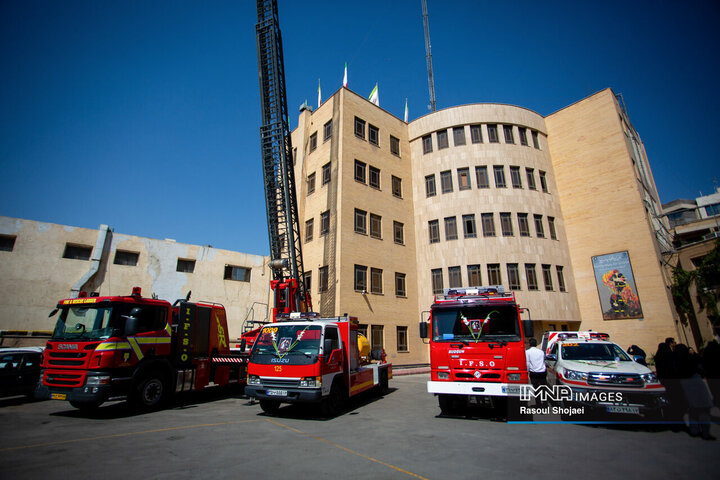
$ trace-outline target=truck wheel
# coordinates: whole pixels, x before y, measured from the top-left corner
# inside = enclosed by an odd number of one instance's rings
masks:
[[[453,415],[456,411],[456,407],[455,400],[453,395],[445,394],[438,394],[438,400],[439,406],[442,414],[447,415]]]
[[[88,402],[70,401],[71,406],[80,410],[84,412],[90,412],[95,410],[104,402],[94,401]]]
[[[343,395],[340,383],[336,381],[332,386],[329,395],[321,401],[321,412],[324,417],[333,417],[338,415],[342,409],[343,399]]]
[[[379,391],[381,395],[387,394],[389,392],[389,388],[388,373],[387,369],[383,369],[380,373],[379,387]]]
[[[268,414],[276,414],[280,407],[280,402],[275,400],[260,399],[259,401],[261,409]]]
[[[152,371],[140,376],[138,380],[135,382],[132,394],[129,398],[134,405],[143,409],[150,410],[160,407],[165,401],[168,395],[168,383],[160,372]]]

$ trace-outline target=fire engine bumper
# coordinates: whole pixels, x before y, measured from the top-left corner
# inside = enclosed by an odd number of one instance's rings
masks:
[[[429,393],[440,394],[472,395],[479,396],[520,396],[520,389],[522,384],[497,383],[483,382],[462,382],[440,381],[427,381],[427,388]]]
[[[319,403],[322,399],[322,392],[320,388],[270,388],[261,385],[245,386],[245,395],[259,399],[279,401],[285,403]]]
[[[41,383],[36,387],[35,394],[35,398],[40,399],[46,399],[63,400],[80,403],[97,404],[112,400],[121,400],[126,398],[130,387],[131,378],[112,378],[110,384],[95,384],[87,381],[88,379],[107,376],[107,374],[92,376],[93,372],[89,372],[84,386],[78,387],[68,387],[48,386]]]

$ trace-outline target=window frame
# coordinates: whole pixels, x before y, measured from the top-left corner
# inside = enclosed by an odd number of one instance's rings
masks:
[[[467,214],[462,216],[463,222],[464,238],[466,239],[471,238],[477,238],[477,229],[475,219],[475,214]]]
[[[422,141],[423,153],[424,154],[432,153],[433,151],[432,136],[433,135],[429,134],[422,137]]]
[[[354,169],[354,177],[355,181],[365,184],[367,183],[367,164],[355,158]]]
[[[429,243],[431,244],[440,243],[439,220],[436,219],[428,221]]]
[[[440,171],[441,189],[442,194],[452,193],[454,189],[453,190],[452,171],[450,170]]]
[[[367,292],[368,283],[367,282],[368,267],[363,265],[355,264],[354,267],[354,291],[359,292]]]
[[[525,268],[526,280],[528,286],[528,290],[533,291],[539,291],[539,285],[537,279],[536,264],[527,263],[524,264]]]
[[[509,125],[505,124],[503,127],[504,136],[505,144],[515,144],[513,128],[513,125]]]
[[[514,189],[523,189],[522,178],[520,172],[520,166],[510,166],[511,184]]]
[[[402,178],[398,177],[394,175],[391,175],[391,186],[392,194],[394,197],[402,199],[403,198],[402,191]]]
[[[371,124],[368,124],[368,142],[371,144],[379,147],[379,140],[380,136],[379,132],[379,128]]]
[[[381,188],[381,170],[371,165],[368,165],[368,186],[380,190]]]
[[[438,151],[440,150],[449,148],[449,142],[447,129],[442,129],[444,130],[438,130],[436,133],[437,143],[438,147]]]
[[[457,168],[458,186],[458,191],[469,190],[472,188],[470,179],[469,174],[469,167]],[[465,180],[465,185],[463,185],[463,177]]]
[[[514,237],[514,232],[512,220],[512,212],[500,212],[500,219],[502,236],[507,237]]]
[[[493,165],[494,180],[495,182],[495,188],[507,188],[507,186],[505,174],[504,165]]]
[[[455,147],[462,146],[466,145],[465,128],[464,126],[457,126],[452,128],[453,134],[453,143]]]
[[[370,212],[369,217],[369,237],[382,240],[382,217],[379,215]]]
[[[354,130],[355,136],[362,139],[363,140],[365,140],[365,128],[366,122],[358,117],[356,115],[354,118]]]
[[[500,143],[498,133],[497,124],[487,124],[486,126],[488,133],[488,143]]]
[[[407,293],[406,274],[399,272],[395,272],[395,295],[398,297],[407,297]]]
[[[452,216],[450,217],[445,217],[444,220],[445,235],[446,241],[458,240],[458,232],[457,225],[456,216]]]
[[[472,144],[480,144],[484,143],[483,141],[482,126],[481,124],[473,124],[475,125],[470,125],[471,141]]]
[[[521,290],[521,286],[519,268],[519,264],[515,263],[507,263],[506,266],[508,281],[508,286],[509,290]]]
[[[500,267],[500,263],[491,263],[486,265],[489,285],[502,285],[502,276]],[[494,282],[493,280],[496,276],[498,281]]]
[[[437,195],[437,191],[435,178],[435,174],[425,176],[425,182],[426,198],[432,197]]]
[[[367,235],[368,231],[367,216],[369,212],[356,208],[354,210],[354,233],[363,235]]]
[[[331,139],[332,135],[332,119],[330,120],[324,124],[323,129],[323,133],[324,133],[323,137],[323,142],[326,142]]]
[[[477,187],[479,189],[486,189],[490,188],[488,170],[486,164],[481,166],[477,166],[475,167]]]

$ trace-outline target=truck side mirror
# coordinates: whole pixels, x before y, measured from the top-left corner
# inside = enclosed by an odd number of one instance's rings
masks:
[[[428,336],[428,326],[427,322],[424,322],[424,321],[419,323],[419,332],[420,338],[426,339]]]
[[[239,347],[242,352],[246,351],[245,350],[247,345],[247,342],[245,338],[242,338]]]
[[[534,336],[534,327],[532,321],[528,319],[524,319],[526,320],[523,320],[523,325],[524,335],[526,338],[530,338]]]
[[[325,362],[329,362],[331,356],[333,343],[332,339],[325,338],[327,339],[324,339],[323,348],[323,352],[325,356]]]
[[[132,336],[138,333],[140,327],[140,323],[138,318],[134,316],[126,316],[125,331],[125,336]]]

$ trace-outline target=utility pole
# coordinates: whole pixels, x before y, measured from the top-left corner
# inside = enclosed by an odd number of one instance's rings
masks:
[[[429,108],[431,112],[436,111],[436,103],[433,73],[431,48],[429,32],[429,21],[426,0],[422,0],[423,19],[425,40],[426,56],[428,75],[429,92],[430,100]]]

